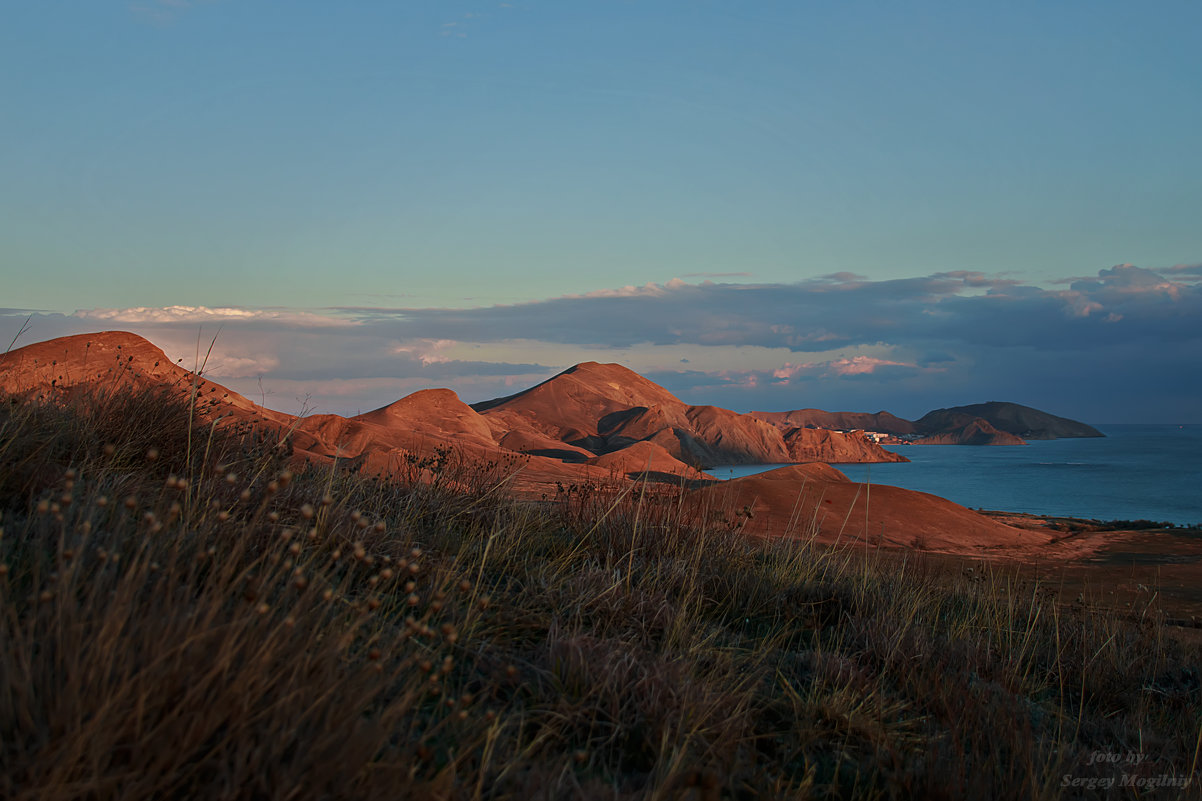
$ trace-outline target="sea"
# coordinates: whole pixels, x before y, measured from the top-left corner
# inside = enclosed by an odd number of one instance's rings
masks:
[[[1031,441],[1025,446],[906,445],[886,447],[910,458],[910,463],[857,464],[835,465],[853,481],[892,485],[939,495],[969,508],[1105,520],[1147,520],[1202,527],[1202,425],[1113,424],[1096,426],[1106,437]],[[707,471],[716,478],[727,479],[769,470],[780,465],[719,466]]]

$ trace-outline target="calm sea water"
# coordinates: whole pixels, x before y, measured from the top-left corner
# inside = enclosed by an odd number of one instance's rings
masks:
[[[932,493],[974,508],[1100,519],[1146,519],[1192,525],[1202,523],[1202,425],[1097,425],[1106,438],[1035,441],[1020,447],[924,446],[891,446],[913,461],[907,463],[837,465],[852,480],[892,485]],[[724,479],[757,473],[776,466],[719,467],[707,472]]]

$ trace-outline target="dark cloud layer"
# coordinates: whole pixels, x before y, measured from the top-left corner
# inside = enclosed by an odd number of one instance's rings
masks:
[[[642,344],[758,345],[808,353],[879,342],[902,344],[948,342],[993,347],[1033,346],[1058,350],[1093,349],[1100,345],[1134,341],[1166,343],[1197,337],[1202,301],[1197,275],[1182,269],[1169,277],[1128,265],[1101,271],[1096,278],[1075,280],[1068,289],[1051,290],[968,272],[943,273],[917,278],[870,282],[839,274],[792,284],[706,284],[640,288],[627,293],[598,293],[516,305],[460,310],[433,309],[353,310],[367,326],[399,335],[479,341],[526,339],[584,345],[627,347]]]

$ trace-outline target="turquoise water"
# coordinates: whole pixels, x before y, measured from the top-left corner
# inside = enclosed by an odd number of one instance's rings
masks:
[[[1097,425],[1106,438],[1035,441],[1025,446],[1003,447],[941,446],[889,446],[912,460],[908,463],[837,465],[851,480],[893,485],[939,495],[968,507],[1109,520],[1145,519],[1190,525],[1202,523],[1202,425]],[[776,465],[717,467],[709,473],[723,479],[769,470]]]

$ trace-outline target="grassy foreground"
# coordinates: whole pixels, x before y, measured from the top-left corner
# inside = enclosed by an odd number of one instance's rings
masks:
[[[598,798],[1077,798],[1108,789],[1117,797],[1194,797],[1202,734],[1201,649],[1173,638],[1156,617],[1126,621],[1071,603],[1000,569],[973,573],[953,587],[916,555],[887,557],[796,542],[757,543],[729,530],[705,530],[679,493],[570,488],[551,504],[507,500],[495,469],[457,466],[452,455],[423,465],[427,482],[384,481],[325,467],[291,471],[277,437],[242,428],[195,425],[186,400],[151,391],[82,394],[68,400],[0,399],[0,797],[17,799],[142,798]]]

